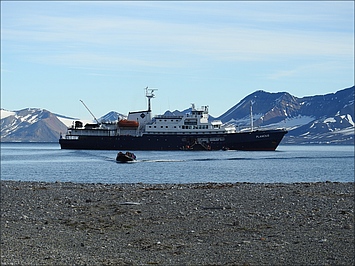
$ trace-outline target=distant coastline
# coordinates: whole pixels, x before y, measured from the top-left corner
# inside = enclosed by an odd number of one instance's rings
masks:
[[[286,128],[288,132],[280,144],[342,144],[355,145],[354,120],[354,86],[324,95],[317,95],[298,98],[286,92],[271,93],[260,90],[250,94],[220,116],[215,118],[223,123],[231,123],[241,129],[250,127],[250,102],[253,101],[253,107],[254,119],[253,124],[255,129]],[[65,134],[68,126],[72,125],[78,119],[52,113],[48,110],[37,108],[26,108],[18,111],[8,111],[1,108],[1,141],[44,141],[57,142],[61,134]],[[97,120],[116,121],[127,117],[115,111],[111,111]],[[174,115],[179,115],[190,110],[187,109],[183,111],[165,112]],[[80,120],[85,124],[91,122]],[[142,106],[142,110],[147,107]]]

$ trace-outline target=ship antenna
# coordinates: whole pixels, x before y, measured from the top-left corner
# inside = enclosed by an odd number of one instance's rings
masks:
[[[93,117],[95,121],[99,124],[101,124],[99,122],[94,115],[82,100],[80,100],[80,101],[89,112]]]
[[[250,101],[250,118],[251,132],[253,131],[253,111],[252,107],[253,105],[253,101]]]
[[[155,91],[159,89],[149,89],[148,86],[145,88],[146,92],[146,96],[148,99],[148,112],[151,112],[151,99],[155,97],[154,92]]]

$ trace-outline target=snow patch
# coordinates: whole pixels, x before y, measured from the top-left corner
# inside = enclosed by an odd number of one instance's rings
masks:
[[[349,114],[346,115],[349,122],[351,124],[354,126],[355,126],[354,122],[351,115]]]
[[[355,134],[354,127],[347,127],[349,128],[341,129],[340,129],[334,132],[331,133],[335,134],[334,133],[338,134],[349,135],[353,135]]]
[[[17,112],[10,111],[3,109],[1,109],[1,119],[11,116],[15,115],[16,113]]]
[[[73,119],[72,119],[60,117],[57,116],[58,119],[64,124],[68,127],[71,127],[69,126],[73,125],[74,121],[77,121]]]
[[[336,123],[336,120],[335,119],[331,117],[332,118],[326,118],[324,121],[324,123]]]
[[[39,115],[37,115],[39,114],[35,115],[33,117],[29,117],[31,118],[26,122],[33,124],[37,122],[38,122],[39,118],[38,120]]]
[[[284,120],[277,123],[271,124],[266,127],[270,128],[285,128],[289,130],[305,125],[315,120],[315,118],[310,116],[301,116],[300,114],[300,116],[289,118],[284,119]]]
[[[73,123],[76,121],[81,121],[83,124],[84,125],[88,123],[93,123],[93,121],[91,120],[87,120],[73,119],[61,117],[57,116],[58,119],[64,124],[68,127],[70,127],[75,124]]]

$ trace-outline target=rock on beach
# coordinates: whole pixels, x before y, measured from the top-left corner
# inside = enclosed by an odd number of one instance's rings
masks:
[[[268,184],[241,183],[167,184],[98,184],[26,182],[1,180],[1,265],[354,265],[354,183],[340,183],[324,182],[320,183]]]

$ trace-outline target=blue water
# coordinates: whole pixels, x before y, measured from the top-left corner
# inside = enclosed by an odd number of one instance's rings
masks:
[[[213,151],[136,151],[137,161],[132,163],[116,163],[115,158],[118,151],[107,151],[61,150],[59,144],[53,143],[1,143],[1,180],[39,181],[53,182],[102,183],[193,183],[216,182],[239,182],[270,183],[281,182],[285,183],[330,181],[335,182],[354,182],[354,146],[300,146],[282,145],[274,152]]]

